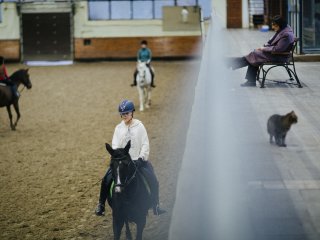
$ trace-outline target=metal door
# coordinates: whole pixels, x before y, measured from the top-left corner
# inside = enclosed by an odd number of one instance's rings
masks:
[[[23,60],[72,60],[71,41],[71,34],[70,17],[70,13],[22,13],[22,50]]]

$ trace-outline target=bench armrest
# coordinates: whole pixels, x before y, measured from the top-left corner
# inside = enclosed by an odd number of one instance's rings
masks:
[[[292,53],[290,52],[271,52],[272,55],[289,55]]]

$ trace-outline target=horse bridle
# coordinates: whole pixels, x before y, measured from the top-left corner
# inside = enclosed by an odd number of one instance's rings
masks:
[[[26,87],[27,84],[29,84],[24,81],[21,82],[23,86],[24,87],[20,90],[22,91],[19,91],[20,95],[22,92]],[[29,81],[30,83],[30,80]]]
[[[133,180],[135,177],[138,170],[138,168],[134,163],[132,159],[128,160],[130,161],[128,165],[129,166],[131,165],[129,164],[134,164],[135,168],[135,170],[131,177],[130,176],[129,180],[125,180],[125,183],[123,184],[116,184],[113,186],[118,187],[116,186],[124,188],[128,186]],[[127,156],[122,156],[124,157],[117,157],[119,158],[112,157],[112,159],[119,160],[119,164],[122,164],[122,161],[120,160],[127,158]]]

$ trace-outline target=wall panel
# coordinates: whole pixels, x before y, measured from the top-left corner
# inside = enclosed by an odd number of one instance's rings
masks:
[[[18,40],[0,40],[0,55],[5,57],[6,60],[20,60],[20,41]]]
[[[177,36],[175,37],[149,37],[111,38],[90,38],[86,39],[82,38],[76,38],[74,42],[75,44],[75,52],[74,56],[75,60],[86,59],[100,59],[117,58],[115,59],[135,58],[140,45],[141,40],[146,39],[148,42],[148,46],[152,51],[153,57],[159,58],[168,57],[195,57],[200,55],[198,52],[198,45],[201,44],[201,36]]]

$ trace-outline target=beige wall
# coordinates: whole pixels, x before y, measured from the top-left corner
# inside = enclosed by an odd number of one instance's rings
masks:
[[[2,21],[0,24],[0,40],[16,40],[20,38],[20,27],[19,18],[17,14],[16,7],[15,3],[3,3],[1,4],[0,4],[2,15]]]
[[[128,37],[151,36],[153,37],[158,36],[196,36],[201,34],[200,31],[178,31],[174,32],[170,31],[166,32],[162,30],[162,20],[108,20],[88,21],[88,7],[86,2],[78,2],[76,5],[76,13],[74,19],[74,34],[75,38],[80,38],[119,37]]]
[[[212,0],[213,13],[214,17],[218,17],[225,28],[227,23],[226,21],[227,19],[227,14],[226,10],[227,8],[226,4],[226,0]]]
[[[200,31],[162,31],[162,20],[118,20],[106,21],[102,20],[96,21],[88,21],[88,9],[87,2],[76,2],[76,9],[74,19],[74,38],[86,38],[109,37],[125,37],[154,36],[197,36],[201,34]],[[0,39],[5,40],[20,39],[20,24],[16,9],[16,3],[2,3],[0,5],[2,9],[2,21],[0,24]]]
[[[82,56],[83,51],[88,51],[90,47],[92,53],[92,57],[113,57],[111,49],[101,50],[99,47],[102,40],[109,43],[115,39],[118,41],[124,38],[124,45],[127,44],[126,41],[132,41],[132,44],[136,43],[141,37],[149,37],[151,42],[158,43],[154,46],[162,46],[159,49],[159,57],[164,56],[187,56],[192,56],[195,54],[193,50],[198,43],[201,30],[183,31],[163,31],[162,24],[162,20],[110,20],[88,21],[88,9],[87,2],[82,1],[76,2],[73,26],[73,32],[75,44],[75,57],[78,58],[84,57],[88,58],[88,56]],[[4,56],[8,59],[20,59],[20,20],[17,14],[16,3],[0,3],[2,10],[2,21],[0,24],[0,55]],[[41,6],[41,4],[32,4],[29,6],[25,6],[24,11],[32,12],[39,12],[43,11],[43,7],[49,8],[51,6]],[[83,39],[92,39],[92,46],[83,46]],[[167,49],[170,45],[175,46],[175,49],[180,49],[179,52],[175,52],[171,49]],[[179,48],[179,41],[184,44],[187,49]],[[94,51],[103,52],[103,56],[96,56]]]

